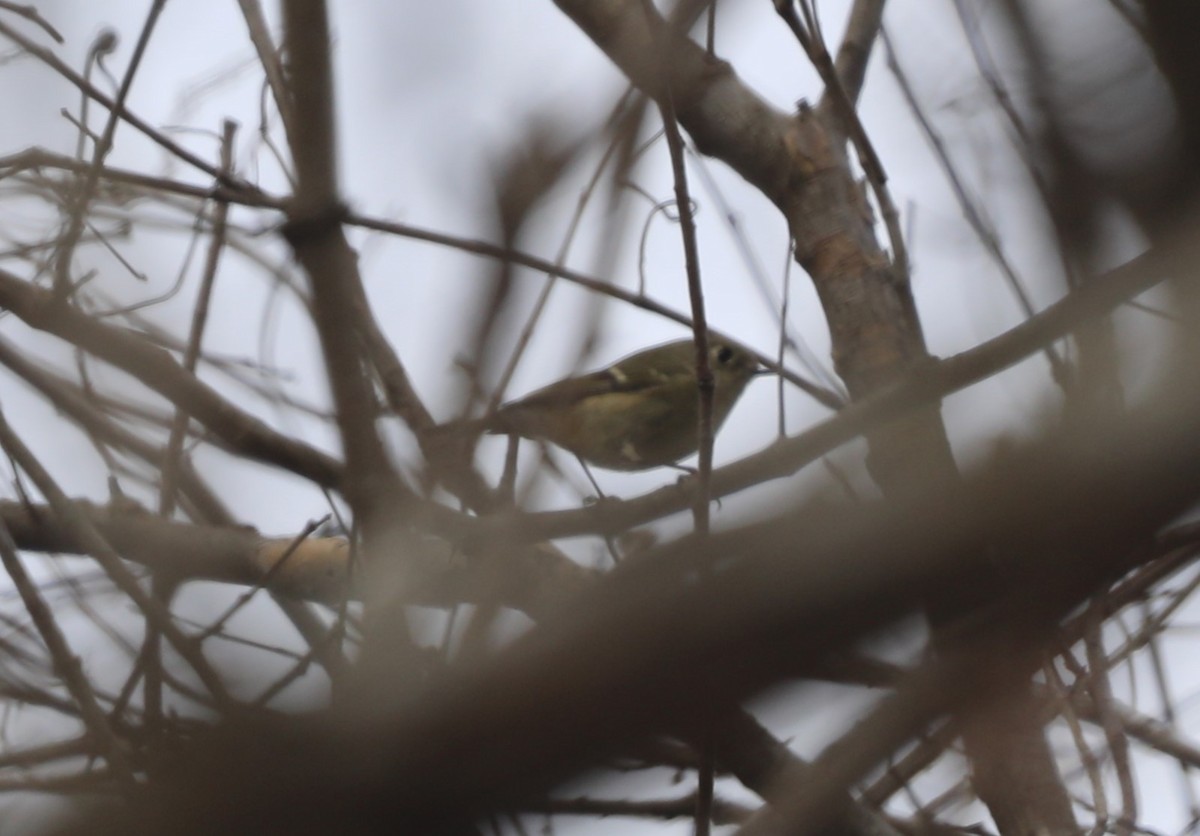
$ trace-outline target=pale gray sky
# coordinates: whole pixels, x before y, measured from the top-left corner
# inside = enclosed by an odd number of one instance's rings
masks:
[[[346,201],[361,211],[463,236],[495,238],[488,207],[490,164],[519,136],[528,116],[546,114],[572,129],[596,123],[626,85],[604,57],[550,2],[442,2],[334,3],[342,185]],[[1020,322],[1019,309],[967,224],[877,51],[860,108],[911,234],[914,287],[931,351],[940,356],[962,351]],[[912,81],[1040,307],[1059,297],[1059,267],[1003,128],[976,73],[949,2],[892,0],[886,20]],[[257,135],[260,78],[236,3],[180,0],[168,4],[130,98],[130,108],[206,158],[215,159],[221,118],[240,121],[238,159],[245,175],[282,194],[287,186]],[[459,306],[487,274],[490,263],[423,243],[353,233],[371,299],[420,391],[440,418],[455,372],[451,360],[464,343]],[[310,402],[327,403],[313,336],[293,299],[274,297],[260,267],[230,251],[219,276],[206,346],[226,356],[268,360],[288,374],[287,391]],[[767,3],[723,2],[717,48],[747,82],[782,110],[819,93],[815,74]],[[774,352],[774,321],[754,289],[718,204],[693,165],[706,296],[712,325],[764,351]],[[1039,357],[949,400],[944,408],[956,450],[965,461],[998,434],[1028,432],[1057,402],[1044,360]],[[76,132],[58,111],[77,108],[77,94],[33,60],[24,57],[0,67],[0,92],[22,118],[0,120],[0,156],[35,146],[72,154]],[[325,510],[322,495],[276,472],[206,452],[197,461],[238,514],[267,533],[293,533]],[[105,471],[86,441],[1,370],[0,395],[6,412],[53,472],[71,475],[71,489],[105,499]],[[59,54],[79,68],[94,36],[111,25],[122,39],[108,66],[121,75],[148,3],[129,0],[38,3],[68,39]],[[144,285],[119,269],[112,258],[92,249],[99,288],[126,302],[151,296],[172,284],[182,261],[183,237],[148,233],[128,242],[122,253],[150,278]],[[778,289],[786,261],[787,233],[778,211],[717,162],[706,164],[769,279]],[[548,321],[515,378],[510,394],[520,394],[570,371],[578,346],[579,292],[563,284],[555,290]],[[757,450],[774,436],[775,385],[757,381],[717,441],[717,463]],[[678,229],[658,217],[648,233],[646,271],[653,296],[679,310],[688,310]],[[613,305],[592,367],[685,332],[673,323]],[[538,213],[539,227],[521,246],[553,259],[589,168],[583,165]],[[816,688],[788,698],[804,701],[806,720],[783,730],[807,753],[811,741],[848,721],[854,704]],[[119,133],[111,164],[207,183],[205,178],[173,162],[126,126]],[[807,277],[792,269],[792,322],[828,368],[828,338]],[[815,466],[795,480],[729,499],[715,513],[716,524],[826,477]],[[336,437],[315,422],[286,418],[227,383],[220,384],[263,417],[333,451]],[[650,203],[630,197],[632,235],[625,239],[611,277],[630,288],[637,282],[637,239]],[[672,195],[666,150],[661,141],[647,152],[637,182],[658,200]],[[587,215],[569,264],[590,273],[607,243],[596,240],[599,209]],[[628,495],[677,478],[672,471],[598,475],[606,491]],[[0,334],[32,344],[68,370],[73,356],[59,343],[32,335],[10,317],[0,320]],[[1145,822],[1168,831],[1181,825],[1175,785],[1168,780],[1162,805],[1146,804]],[[189,292],[146,315],[178,334],[185,330],[194,283]],[[788,395],[788,428],[797,431],[826,413],[803,395]],[[861,448],[853,446],[834,456],[862,490],[871,490],[861,471]],[[1153,321],[1128,310],[1120,315],[1122,333],[1135,347]],[[836,43],[848,2],[820,3],[827,36]],[[1130,383],[1135,389],[1154,357],[1151,348],[1131,354]],[[1118,31],[1108,19],[1096,31],[1074,32],[1082,51]],[[38,221],[0,205],[0,221],[19,231]],[[253,244],[285,267],[285,248],[268,236]],[[1114,256],[1128,255],[1138,242],[1113,226]],[[203,611],[227,592],[210,589],[184,603]],[[1070,0],[1046,23],[1057,30],[1080,2]],[[135,388],[119,375],[99,374],[101,383],[125,392]],[[560,832],[612,833],[613,822],[599,822]],[[518,278],[532,290],[543,278],[524,270]],[[690,824],[678,823],[654,832],[689,832]],[[397,434],[397,455],[407,455],[404,434]],[[179,222],[186,213],[152,212]],[[1180,690],[1198,687],[1179,673]],[[265,310],[273,324],[262,337]],[[1196,730],[1194,711],[1183,719]]]

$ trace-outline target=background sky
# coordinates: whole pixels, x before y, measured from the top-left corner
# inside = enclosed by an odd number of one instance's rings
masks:
[[[467,237],[495,240],[497,229],[489,208],[494,168],[526,134],[529,119],[542,119],[572,134],[595,129],[627,84],[602,54],[551,2],[334,3],[333,11],[342,194],[356,211]],[[862,119],[882,159],[908,235],[915,293],[931,354],[948,357],[1021,322],[1021,311],[964,217],[877,48],[861,103]],[[980,201],[1038,308],[1062,296],[1062,278],[1046,224],[971,57],[950,2],[892,0],[885,18],[900,60],[974,197]],[[222,118],[238,120],[239,173],[282,195],[287,183],[258,134],[261,76],[235,2],[169,2],[128,100],[133,111],[214,162]],[[351,234],[372,303],[426,403],[445,420],[462,379],[453,361],[467,343],[464,303],[478,293],[493,264],[449,249],[355,230]],[[777,295],[788,272],[787,230],[776,208],[718,162],[692,160],[690,175],[700,234],[703,280],[711,325],[772,355],[778,334],[775,316],[754,285],[747,250]],[[1039,24],[1052,35],[1064,81],[1097,89],[1069,118],[1105,139],[1096,152],[1154,153],[1153,142],[1124,147],[1121,139],[1156,116],[1164,95],[1140,55],[1118,48],[1128,36],[1105,3],[1065,0],[1040,6]],[[319,407],[329,404],[314,336],[299,305],[250,257],[226,251],[204,346],[220,356],[263,362],[277,370],[286,393]],[[722,1],[716,49],[751,87],[781,110],[820,95],[816,75],[769,3]],[[1058,403],[1045,360],[1038,356],[945,402],[947,425],[960,461],[971,462],[1004,438],[1035,432]],[[78,93],[34,60],[5,52],[0,92],[18,118],[0,119],[0,155],[35,147],[73,154],[77,132],[60,110],[78,111]],[[328,509],[325,496],[277,472],[202,449],[196,462],[241,519],[269,534],[291,535]],[[168,228],[140,230],[121,244],[121,256],[146,278],[138,279],[98,247],[81,252],[81,262],[98,270],[93,286],[127,304],[169,289],[183,267],[191,213],[157,206],[145,210]],[[75,494],[106,500],[106,471],[89,444],[12,376],[0,368],[0,402],[18,430]],[[132,0],[37,3],[67,40],[56,52],[78,69],[97,35],[110,26],[121,39],[107,66],[120,78],[149,4]],[[862,695],[816,685],[764,697],[760,708],[804,755],[815,754],[862,705]],[[584,293],[559,282],[546,319],[509,388],[514,397],[578,369]],[[631,231],[619,244],[601,238],[604,200],[587,211],[566,263],[587,273],[610,263],[604,277],[632,289],[638,282],[638,243],[652,203],[631,192],[626,203]],[[716,442],[718,465],[759,449],[774,437],[778,409],[774,382],[756,381]],[[600,152],[592,149],[536,212],[521,248],[553,260]],[[679,229],[660,215],[648,221],[644,269],[651,295],[681,312],[688,309]],[[656,316],[610,304],[589,368],[688,332]],[[1132,398],[1152,372],[1161,321],[1127,309],[1117,316]],[[717,527],[829,481],[824,467],[812,466],[797,477],[729,498],[713,514]],[[110,164],[209,185],[124,125],[118,132]],[[336,453],[336,437],[325,423],[286,414],[220,375],[206,378],[275,425]],[[810,282],[792,266],[790,321],[829,373],[828,336]],[[263,215],[234,211],[240,242],[277,269],[296,274]],[[185,334],[203,258],[186,266],[190,280],[175,298],[142,312],[149,322]],[[646,151],[634,179],[656,201],[672,196],[666,147],[660,140]],[[55,219],[33,203],[0,202],[0,221],[13,239],[34,235]],[[67,370],[74,368],[72,351],[5,317],[0,332]],[[596,475],[606,492],[630,496],[677,477],[670,471]],[[1137,251],[1138,237],[1114,214],[1102,259],[1114,262]],[[786,395],[787,428],[794,433],[828,414],[803,394]],[[237,592],[196,584],[180,604],[200,617]],[[858,444],[831,457],[857,490],[872,496]],[[1148,821],[1168,830],[1183,825],[1175,784]],[[146,398],[143,389],[120,374],[95,368],[97,383],[111,392]],[[827,38],[837,43],[848,2],[819,3]],[[262,607],[244,616],[246,632],[291,630]],[[288,693],[297,706],[319,698],[323,690],[315,675]],[[410,438],[397,426],[390,435],[399,462],[415,462]],[[275,673],[250,652],[228,649],[232,659],[244,658],[248,677]],[[577,501],[552,485],[531,499],[544,508]],[[516,275],[529,304],[545,277],[520,268]],[[1109,106],[1133,84],[1146,112]],[[76,640],[104,655],[104,641],[81,630]],[[492,442],[482,453],[495,473],[502,445]],[[571,545],[581,560],[599,559],[593,543]],[[1007,44],[993,30],[991,45],[1004,69]],[[911,640],[891,637],[895,654],[910,653]],[[665,535],[691,524],[682,518],[662,524]],[[612,822],[598,822],[577,832],[611,832]],[[1027,85],[1015,76],[1009,80],[1019,103]]]

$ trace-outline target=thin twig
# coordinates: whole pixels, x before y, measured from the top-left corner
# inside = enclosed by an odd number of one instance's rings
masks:
[[[1077,712],[1072,707],[1070,690],[1064,681],[1053,660],[1043,666],[1043,673],[1050,688],[1061,703],[1061,713],[1066,721],[1074,743],[1079,752],[1081,764],[1088,778],[1090,784],[1096,821],[1093,830],[1093,835],[1098,836],[1107,824],[1108,814],[1107,796],[1100,768],[1100,761],[1088,743],[1081,726]]]
[[[672,170],[676,207],[679,219],[692,319],[698,402],[698,465],[692,511],[695,532],[702,538],[710,532],[710,488],[713,448],[713,410],[715,383],[710,361],[709,337],[693,208],[687,182],[684,145],[677,122],[670,67],[673,40],[685,34],[671,26],[659,31],[658,49],[662,64],[660,82],[663,93],[656,101],[661,114]],[[713,810],[715,771],[715,756],[712,727],[715,709],[710,694],[701,694],[699,698],[706,703],[704,727],[701,736],[701,761],[699,766],[694,819],[696,836],[706,836],[710,833]],[[655,15],[652,4],[648,10],[651,20]]]
[[[210,243],[194,309],[185,350],[181,365],[187,373],[194,375],[196,371],[221,254],[224,249],[228,203],[219,201],[213,217],[213,226]],[[174,508],[177,478],[188,421],[188,414],[177,407],[168,442],[162,470],[162,484],[159,513],[169,518]],[[237,127],[235,122],[226,119],[223,126],[221,149],[221,172],[232,175],[234,139]]]
[[[778,345],[777,363],[782,366],[788,337],[787,332],[787,321],[791,290],[791,265],[793,261],[791,254],[794,246],[793,240],[789,238],[782,280],[781,304],[780,309],[780,329]],[[778,421],[777,430],[778,438],[786,437],[786,423],[784,382],[782,378],[777,378],[777,387]]]
[[[256,0],[237,0],[241,10],[267,81],[267,85],[282,120],[285,136],[290,144],[293,140],[295,129],[294,107],[285,81],[282,64],[279,60],[278,52],[274,44],[260,3]]]
[[[893,47],[888,32],[884,28],[882,36],[887,56],[887,64],[910,110],[922,131],[968,223],[985,249],[999,268],[1025,317],[1033,316],[1036,312],[1023,280],[1009,261],[998,236],[963,183],[942,138],[928,118],[913,89]],[[1052,378],[1064,390],[1072,378],[1071,370],[1051,343],[1042,350],[1051,368]]]
[[[1121,813],[1116,822],[1115,836],[1130,836],[1133,824],[1138,818],[1137,794],[1129,758],[1129,744],[1118,722],[1111,712],[1113,697],[1111,686],[1108,678],[1109,662],[1103,646],[1101,633],[1104,617],[1097,599],[1090,606],[1090,627],[1085,634],[1084,641],[1089,666],[1088,687],[1098,711],[1117,775],[1122,798]]]
[[[1163,725],[1174,737],[1177,731],[1177,714],[1174,698],[1167,677],[1166,665],[1164,665],[1161,636],[1153,637],[1146,645],[1148,652],[1153,679],[1159,700],[1162,706]],[[1189,813],[1196,808],[1196,800],[1191,778],[1192,767],[1181,760],[1181,793],[1185,801],[1185,808]],[[1142,612],[1148,621],[1151,611],[1148,603],[1142,602]]]
[[[486,413],[494,412],[502,399],[521,359],[546,308],[550,295],[560,276],[556,271],[548,273],[525,323],[519,332],[516,343],[497,382],[486,408]],[[557,268],[565,264],[586,210],[610,161],[621,147],[621,135],[615,135],[596,165],[591,177],[581,192],[554,261]],[[560,150],[553,161],[559,168],[578,152],[581,143],[577,142],[572,147]],[[538,182],[538,190],[548,190],[554,182]],[[510,235],[517,230],[510,230]]]
[[[958,726],[952,719],[943,722],[933,730],[919,736],[916,745],[896,762],[890,764],[881,776],[862,790],[862,797],[865,802],[875,807],[883,807],[888,800],[951,748],[958,737]]]
[[[41,28],[59,44],[65,43],[61,33],[40,15],[36,7],[20,5],[9,0],[0,0],[0,8],[25,18]]]
[[[110,150],[124,104],[156,23],[167,0],[153,0],[109,115],[104,131],[94,152],[92,162],[84,182],[68,202],[68,226],[61,239],[56,256],[54,283],[56,294],[64,299],[71,291],[71,261],[88,213],[88,208],[99,182],[99,172]]]
[[[249,589],[242,593],[232,605],[208,627],[197,636],[197,641],[203,641],[219,632],[234,615],[248,604],[257,593],[267,587],[285,566],[287,562],[308,537],[329,519],[329,514],[324,517],[309,521],[284,550],[280,556]]]
[[[709,355],[709,334],[701,279],[697,237],[692,205],[687,182],[684,146],[677,123],[670,74],[668,70],[671,51],[669,42],[659,44],[664,67],[661,82],[664,93],[658,101],[671,162],[675,194],[675,205],[678,212],[688,286],[695,351],[695,361],[699,404],[697,433],[699,441],[698,484],[693,512],[697,532],[703,535],[709,530],[709,505],[708,488],[712,469],[713,435],[712,419],[714,380]],[[664,30],[663,39],[678,37],[680,33]]]
[[[212,233],[182,362],[185,372],[195,375],[219,261],[224,247],[229,206],[227,202],[218,202],[213,218]],[[162,463],[159,514],[168,519],[174,513],[177,487],[183,459],[183,446],[189,423],[188,414],[177,407],[170,431]],[[152,624],[147,623],[143,652],[145,662],[143,691],[147,723],[152,738],[162,722],[162,679],[161,634]],[[231,120],[224,120],[220,156],[220,172],[231,176],[233,165],[233,146],[237,125]],[[176,587],[176,581],[158,572],[152,581],[152,592],[169,612],[169,603]]]

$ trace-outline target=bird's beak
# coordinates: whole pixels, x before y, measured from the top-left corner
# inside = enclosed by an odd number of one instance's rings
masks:
[[[765,367],[759,367],[752,372],[752,376],[760,376],[775,373],[772,369]]]

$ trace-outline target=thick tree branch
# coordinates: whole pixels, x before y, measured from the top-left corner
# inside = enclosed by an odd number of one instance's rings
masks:
[[[243,585],[265,584],[268,590],[297,599],[337,604],[347,595],[357,599],[362,591],[344,586],[349,576],[347,543],[343,538],[308,538],[268,577],[293,539],[264,537],[250,528],[191,525],[105,507],[76,503],[104,538],[125,559],[162,571],[183,580],[207,580]],[[554,609],[592,583],[599,573],[582,567],[548,547],[531,547],[514,554],[499,585],[482,582],[484,578],[448,543],[426,540],[421,551],[403,557],[420,564],[425,585],[409,589],[411,603],[442,607],[498,598],[502,604],[539,616]],[[20,549],[53,553],[84,553],[84,545],[55,520],[49,508],[0,501],[0,517]]]
[[[289,0],[283,4],[291,90],[297,123],[305,129],[293,136],[292,150],[296,165],[297,191],[288,208],[289,221],[284,233],[308,276],[313,295],[312,310],[335,402],[349,482],[343,486],[352,508],[365,517],[371,508],[405,499],[399,481],[391,470],[374,422],[378,411],[365,360],[360,309],[355,300],[363,295],[355,257],[341,229],[343,211],[338,193],[330,35],[325,4],[319,0]]]

